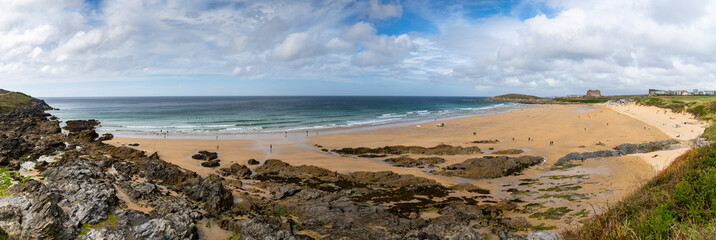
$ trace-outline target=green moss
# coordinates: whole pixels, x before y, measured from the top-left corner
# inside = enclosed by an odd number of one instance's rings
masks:
[[[546,226],[545,223],[540,223],[539,225],[535,226],[532,227],[532,230],[535,231],[543,231],[552,230],[556,229],[556,226]]]
[[[576,185],[578,186],[566,185],[563,185],[559,186],[555,186],[543,189],[539,189],[539,191],[552,191],[556,192],[569,191],[574,191],[582,188],[583,187]]]
[[[587,175],[554,175],[547,177],[552,180],[570,179],[573,178],[582,178]]]
[[[572,163],[568,163],[566,164],[555,164],[550,167],[551,172],[552,171],[559,170],[566,170],[574,167],[581,166],[581,164]]]
[[[574,201],[578,198],[583,199],[587,199],[586,195],[584,194],[545,194],[536,198],[559,198],[564,199],[570,201]]]
[[[240,233],[232,232],[232,234],[225,239],[229,239],[240,238],[241,236],[241,234]]]
[[[11,194],[5,193],[5,190],[12,186],[13,185],[18,183],[21,184],[25,184],[28,179],[29,181],[30,177],[25,177],[21,176],[18,172],[10,170],[11,169],[5,168],[0,168],[0,196],[6,196]]]
[[[547,219],[556,220],[560,220],[562,216],[563,216],[572,211],[572,210],[566,207],[560,207],[558,208],[550,208],[544,212],[541,212],[535,213],[529,216],[531,218],[536,218],[539,220]]]

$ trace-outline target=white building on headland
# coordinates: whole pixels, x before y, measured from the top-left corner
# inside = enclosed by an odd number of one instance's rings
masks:
[[[686,90],[667,90],[649,89],[649,94],[652,95],[716,95],[716,91],[699,91],[698,89],[694,89],[690,92]]]

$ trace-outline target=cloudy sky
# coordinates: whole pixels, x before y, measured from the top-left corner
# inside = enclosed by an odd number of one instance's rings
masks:
[[[588,89],[600,89],[606,94],[644,93],[650,88],[681,89],[716,89],[716,2],[692,0],[584,0],[467,1],[379,0],[245,0],[205,1],[169,0],[1,0],[0,5],[0,88],[22,91],[37,96],[257,95],[387,95],[488,96],[512,92],[549,96],[583,93]]]

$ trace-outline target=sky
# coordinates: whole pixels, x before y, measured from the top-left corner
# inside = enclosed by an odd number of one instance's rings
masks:
[[[649,88],[716,90],[716,1],[682,0],[495,0],[473,1],[450,0],[438,1],[416,0],[203,0],[3,0],[0,4],[0,88],[24,92],[38,97],[103,96],[365,95],[398,96],[490,96],[509,93],[555,96],[586,93],[587,89],[599,89],[606,95],[647,93]]]

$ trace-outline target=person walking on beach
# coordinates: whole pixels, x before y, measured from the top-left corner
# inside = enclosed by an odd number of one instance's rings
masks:
[[[270,151],[272,154],[272,144],[270,144]]]

